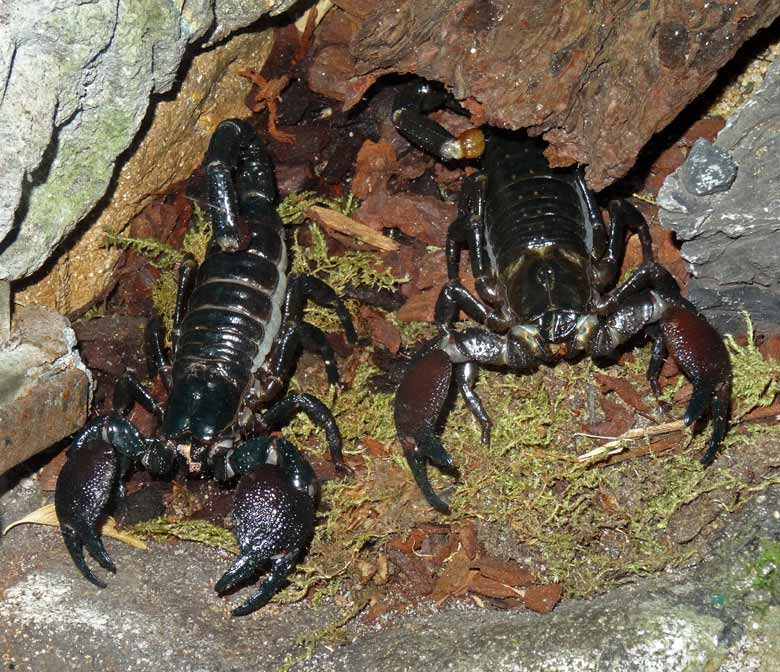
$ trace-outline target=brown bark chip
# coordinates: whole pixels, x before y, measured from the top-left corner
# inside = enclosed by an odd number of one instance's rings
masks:
[[[524,603],[527,608],[541,614],[548,613],[553,610],[560,600],[562,596],[562,589],[561,584],[550,584],[530,587],[525,591]]]

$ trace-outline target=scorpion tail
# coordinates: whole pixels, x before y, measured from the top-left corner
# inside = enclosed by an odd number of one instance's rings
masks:
[[[436,433],[435,429],[449,394],[453,373],[453,365],[446,353],[437,347],[438,338],[424,346],[413,359],[403,378],[395,397],[394,416],[398,438],[402,445],[406,459],[417,483],[429,503],[437,510],[443,513],[450,513],[449,505],[435,493],[427,475],[427,465],[429,461],[447,473],[457,478],[458,472],[451,457],[447,452]]]

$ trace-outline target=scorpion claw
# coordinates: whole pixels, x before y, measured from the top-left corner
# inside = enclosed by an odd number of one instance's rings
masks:
[[[449,504],[436,494],[429,480],[427,473],[427,462],[429,461],[453,477],[458,478],[459,473],[451,457],[431,428],[430,430],[421,431],[413,441],[403,440],[401,442],[404,449],[404,453],[415,480],[428,502],[438,511],[445,514],[450,514]]]
[[[234,616],[247,615],[267,604],[279,590],[313,535],[315,516],[315,504],[308,487],[304,490],[296,488],[289,480],[281,467],[270,464],[261,464],[242,477],[236,492],[233,517],[234,529],[241,551],[241,555],[215,585],[216,592],[222,594],[252,579],[257,572],[270,562],[272,571],[257,591],[240,606],[232,610]]]
[[[117,471],[114,451],[110,444],[100,439],[84,443],[78,450],[71,449],[69,456],[58,477],[55,494],[55,507],[64,541],[74,563],[86,579],[98,587],[103,588],[107,585],[95,575],[86,564],[83,547],[106,570],[115,573],[116,568],[110,556],[104,547],[97,529],[97,525],[104,512],[114,486]]]
[[[709,411],[712,421],[712,433],[705,452],[699,461],[706,466],[714,461],[727,430],[731,395],[731,368],[728,353],[719,334],[690,304],[684,302],[670,307],[661,322],[665,343],[680,368],[693,385],[693,394],[687,406],[683,420],[686,427],[694,424]]]
[[[443,513],[449,513],[449,505],[434,492],[427,475],[427,461],[453,476],[458,477],[457,468],[435,432],[435,426],[442,412],[448,396],[453,373],[453,365],[446,353],[436,346],[438,339],[433,339],[415,355],[398,389],[395,399],[394,417],[398,436],[403,447],[405,456],[416,481],[431,506]]]

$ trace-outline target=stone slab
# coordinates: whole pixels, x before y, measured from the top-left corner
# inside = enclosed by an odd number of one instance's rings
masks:
[[[75,348],[76,339],[67,319],[45,308],[19,308],[9,341],[0,350],[0,475],[79,429],[85,423],[90,397],[90,377]]]

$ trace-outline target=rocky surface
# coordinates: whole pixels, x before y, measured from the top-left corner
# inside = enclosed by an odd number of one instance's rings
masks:
[[[38,273],[22,288],[17,288],[17,297],[21,302],[48,305],[64,314],[72,313],[103,294],[111,284],[120,250],[106,248],[104,234],[121,230],[153,199],[179,181],[187,179],[201,162],[211,135],[219,122],[226,118],[246,115],[249,111],[243,102],[252,84],[237,74],[238,69],[256,67],[265,60],[272,42],[271,32],[267,31],[261,34],[250,33],[238,36],[193,58],[173,98],[158,101],[141,139],[116,176],[109,201],[87,217],[80,228],[88,229],[78,239],[60,251],[41,278]]]
[[[388,614],[371,624],[352,622],[342,638],[331,636],[328,646],[313,644],[313,658],[307,654],[305,641],[349,612],[350,595],[338,595],[317,604],[271,605],[248,618],[231,619],[228,609],[241,595],[220,599],[212,591],[213,582],[231,561],[226,554],[193,543],[152,544],[146,552],[110,540],[106,541],[119,569],[104,591],[91,587],[76,573],[55,528],[17,526],[0,544],[0,620],[0,649],[6,670],[60,671],[63,664],[85,670],[119,669],[162,672],[178,670],[279,669],[285,662],[302,661],[291,669],[321,670],[408,671],[429,668],[479,672],[563,670],[576,671],[773,670],[780,653],[780,489],[776,485],[750,502],[731,520],[721,508],[724,525],[706,563],[695,568],[636,581],[590,601],[565,601],[550,615],[479,608],[469,601],[437,608],[429,604],[401,613]],[[0,479],[0,503],[6,524],[44,503],[37,478],[15,473]]]
[[[777,254],[777,243],[780,230],[780,170],[776,158],[780,149],[780,60],[769,67],[763,86],[744,107],[731,117],[713,144],[729,154],[738,166],[737,177],[727,192],[700,196],[688,190],[684,178],[690,158],[674,173],[667,178],[658,195],[661,225],[672,230],[683,243],[681,252],[693,276],[688,284],[689,296],[722,331],[744,331],[743,311],[747,310],[760,330],[776,330],[780,306],[780,267]]]
[[[44,307],[21,308],[15,315],[10,340],[0,347],[0,474],[72,433],[85,422],[90,395],[91,378],[76,349],[76,337],[67,320]]]
[[[210,37],[217,40],[238,27],[246,26],[268,11],[277,12],[291,4],[290,0],[269,0],[249,3],[244,0],[202,0],[187,3],[131,2],[107,0],[85,3],[75,0],[62,0],[56,3],[10,3],[0,10],[0,165],[0,279],[19,279],[38,270],[60,241],[94,208],[109,186],[118,157],[128,150],[147,117],[151,100],[172,90],[181,75],[182,62]],[[181,178],[192,170],[189,164]],[[151,187],[155,191],[164,181]]]
[[[349,81],[341,96],[352,106],[377,77],[388,72],[412,73],[445,83],[475,113],[478,120],[504,127],[529,128],[532,133],[542,133],[551,144],[548,154],[554,164],[586,163],[589,184],[597,191],[628,172],[641,148],[711,83],[716,74],[745,40],[780,14],[779,0],[694,0],[663,0],[653,3],[635,0],[618,4],[584,0],[529,3],[522,0],[398,0],[364,3],[342,0],[337,3],[358,27],[347,46],[324,45],[319,65],[336,62],[340,79]]]

